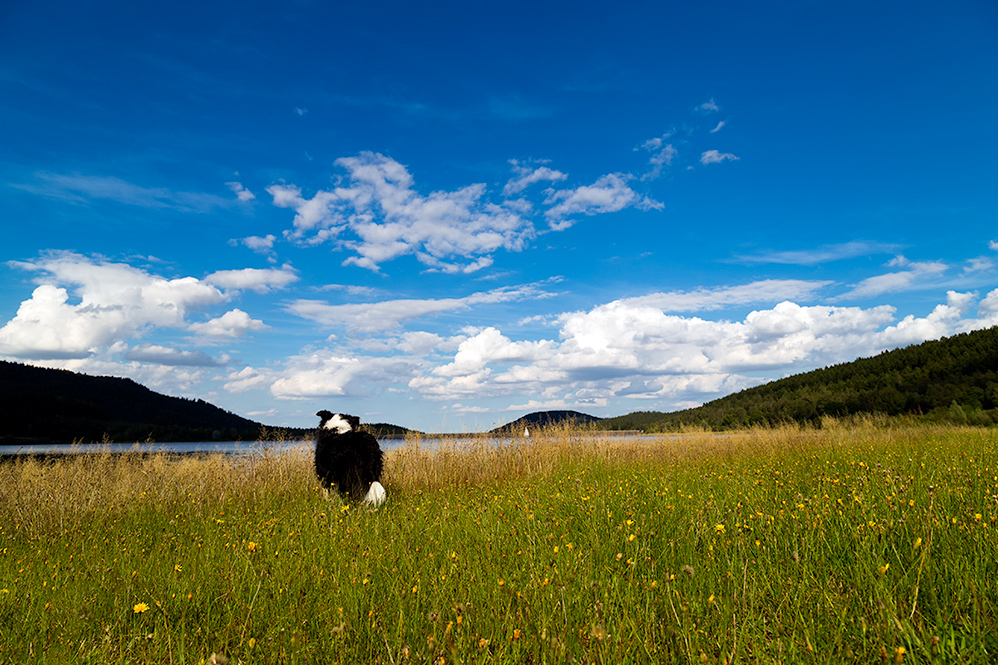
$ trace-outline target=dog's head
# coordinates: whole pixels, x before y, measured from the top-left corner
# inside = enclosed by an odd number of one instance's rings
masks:
[[[359,430],[360,421],[359,417],[343,414],[335,414],[323,409],[316,414],[320,419],[320,429],[331,430],[341,434]]]

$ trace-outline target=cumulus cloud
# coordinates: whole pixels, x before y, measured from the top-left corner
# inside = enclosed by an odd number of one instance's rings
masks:
[[[267,188],[275,206],[295,210],[292,228],[284,233],[289,240],[306,245],[333,243],[336,248],[354,253],[343,261],[343,265],[357,265],[377,272],[385,262],[410,254],[433,271],[452,273],[471,273],[492,265],[496,250],[521,251],[537,234],[531,217],[537,214],[531,202],[518,196],[534,183],[548,182],[553,185],[545,190],[544,213],[551,230],[564,230],[573,224],[567,217],[574,214],[592,215],[618,211],[633,206],[643,209],[660,209],[663,204],[635,193],[626,183],[632,176],[617,173],[605,175],[592,184],[569,189],[554,188],[568,177],[562,172],[543,165],[533,166],[512,161],[515,176],[503,188],[504,199],[499,204],[489,199],[486,185],[477,183],[451,191],[439,191],[424,195],[416,190],[414,179],[405,167],[393,159],[377,153],[364,152],[357,156],[338,159],[335,164],[347,172],[347,178],[332,189],[321,190],[308,197],[294,184],[280,183]]]
[[[240,182],[226,182],[225,184],[236,194],[237,198],[240,202],[247,202],[256,198],[252,192],[244,188]]]
[[[250,290],[262,294],[285,288],[300,279],[297,273],[288,266],[278,269],[257,269],[249,268],[245,269],[216,271],[205,278],[205,282],[224,289],[243,290]]]
[[[722,153],[715,149],[702,152],[700,160],[701,164],[705,165],[724,162],[722,161],[729,160],[736,161],[740,158],[730,153]]]
[[[568,175],[545,166],[541,166],[534,168],[521,163],[517,160],[509,160],[516,176],[508,181],[503,190],[503,196],[509,196],[521,192],[529,186],[539,182],[556,182],[566,180]]]
[[[558,339],[514,340],[493,326],[474,332],[461,342],[451,361],[410,379],[409,388],[429,399],[458,400],[489,396],[539,395],[551,402],[560,400],[570,403],[626,397],[658,400],[681,408],[765,381],[764,375],[796,373],[865,356],[989,324],[990,317],[998,319],[998,288],[978,305],[978,320],[966,319],[977,297],[972,293],[947,292],[947,300],[924,317],[908,316],[895,322],[895,308],[885,305],[867,308],[799,304],[785,300],[771,307],[751,311],[740,320],[708,320],[698,317],[669,314],[647,297],[613,301],[588,310],[563,314],[560,318]]]
[[[290,239],[312,244],[335,240],[349,230],[351,237],[340,240],[342,247],[357,253],[343,262],[375,270],[384,262],[410,253],[436,269],[456,258],[471,259],[459,268],[487,266],[480,258],[500,249],[518,252],[535,233],[532,223],[514,209],[486,201],[484,184],[475,184],[453,191],[440,191],[424,196],[415,191],[413,178],[404,166],[392,159],[376,153],[365,152],[356,157],[342,158],[335,163],[349,173],[350,186],[319,191],[311,198],[305,198],[299,188],[289,185],[275,185],[266,190],[273,196],[275,206],[295,209],[294,230],[288,233]]]
[[[257,236],[250,236],[237,241],[255,252],[262,253],[270,253],[276,240],[276,236],[269,234],[263,237]]]
[[[407,358],[372,356],[361,357],[335,350],[320,350],[290,358],[286,368],[270,382],[270,392],[279,399],[300,399],[345,396],[362,396],[395,384],[414,374],[415,368]]]
[[[663,204],[640,195],[630,188],[628,184],[629,176],[617,173],[602,176],[591,185],[587,185],[568,190],[555,191],[551,190],[545,203],[552,206],[545,213],[551,227],[557,230],[569,227],[573,222],[564,219],[570,215],[581,214],[589,216],[611,212],[615,212],[634,206],[644,209],[661,209]]]
[[[525,338],[497,325],[465,329],[453,337],[422,331],[400,331],[365,321],[360,310],[373,307],[328,306],[307,314],[332,325],[350,326],[367,334],[358,342],[322,349],[308,348],[279,367],[242,369],[229,374],[225,388],[231,392],[265,389],[279,399],[306,399],[335,396],[361,398],[381,391],[406,392],[417,398],[465,405],[455,411],[475,410],[483,399],[506,399],[521,403],[574,406],[610,404],[622,399],[654,401],[654,408],[684,408],[785,375],[842,362],[998,322],[998,288],[979,301],[975,293],[947,292],[946,301],[923,316],[910,315],[897,320],[894,306],[863,307],[801,304],[785,298],[730,319],[710,320],[701,315],[679,314],[679,310],[697,312],[787,295],[808,298],[829,283],[767,280],[751,284],[686,292],[659,293],[612,301],[584,310],[557,315],[554,333]],[[468,307],[463,298],[444,301],[387,301],[377,312],[400,320]],[[492,301],[510,294],[484,293],[474,297]],[[977,303],[976,318],[970,318]]]
[[[244,336],[249,332],[267,329],[266,325],[260,320],[253,319],[245,312],[237,308],[229,311],[219,317],[203,322],[196,322],[189,325],[188,329],[199,336],[211,338],[235,338]]]
[[[37,273],[40,284],[29,299],[22,302],[14,318],[0,329],[0,354],[23,358],[83,358],[117,341],[140,336],[152,328],[184,328],[189,311],[224,302],[226,296],[214,286],[192,277],[167,279],[124,264],[89,258],[69,252],[60,252],[47,255],[35,261],[11,263],[11,265]]]

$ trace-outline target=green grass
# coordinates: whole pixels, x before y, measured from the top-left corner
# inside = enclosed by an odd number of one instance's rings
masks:
[[[317,489],[308,452],[264,455],[254,461],[99,455],[43,462],[24,461],[0,464],[0,663],[200,663],[216,653],[241,663],[882,662],[994,662],[998,654],[998,433],[989,429],[896,428],[866,424],[844,427],[828,421],[822,430],[774,429],[723,436],[702,434],[621,442],[600,435],[552,431],[503,449],[481,444],[429,452],[415,439],[387,458],[388,504],[375,512],[346,505]]]

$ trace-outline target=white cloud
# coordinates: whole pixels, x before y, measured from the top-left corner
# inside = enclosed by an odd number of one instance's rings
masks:
[[[858,283],[848,292],[837,297],[836,300],[844,300],[852,298],[866,298],[893,292],[905,291],[915,288],[940,276],[949,269],[945,263],[935,261],[913,262],[900,255],[888,262],[888,267],[904,268],[904,270],[878,275],[864,279]]]
[[[257,389],[266,389],[276,376],[271,372],[267,371],[263,371],[250,367],[245,367],[237,372],[230,373],[227,378],[227,382],[222,387],[230,393],[241,393]]]
[[[226,296],[214,286],[191,277],[167,279],[124,264],[89,258],[69,252],[51,253],[35,261],[12,263],[13,266],[39,273],[39,285],[29,299],[21,303],[17,313],[0,331],[0,354],[25,358],[83,358],[117,341],[141,336],[153,328],[184,328],[188,311],[224,302]]]
[[[350,186],[317,192],[310,200],[303,197],[299,188],[289,185],[274,185],[267,190],[274,198],[274,205],[295,209],[294,230],[288,234],[291,239],[313,244],[337,239],[348,230],[354,237],[340,240],[341,246],[357,253],[343,262],[375,270],[384,262],[409,253],[438,270],[446,264],[461,269],[480,267],[487,264],[480,258],[497,250],[520,251],[535,233],[532,223],[514,209],[485,201],[485,185],[475,184],[451,192],[439,191],[423,196],[415,191],[412,177],[403,165],[383,155],[367,152],[355,157],[338,159],[336,164],[349,172]],[[453,259],[471,259],[461,264],[453,264]]]
[[[644,181],[658,178],[665,167],[670,166],[678,154],[678,151],[672,143],[665,143],[666,139],[671,138],[671,132],[659,137],[657,137],[644,142],[640,147],[645,150],[652,153],[649,163],[653,168],[641,178]]]
[[[39,172],[34,175],[36,181],[28,183],[16,183],[11,185],[21,190],[76,204],[86,204],[94,200],[105,200],[150,209],[170,209],[185,212],[207,213],[218,209],[231,207],[232,201],[212,194],[178,191],[160,187],[144,187],[113,176],[98,176],[78,174],[62,174]]]
[[[188,329],[199,336],[219,338],[234,338],[241,337],[251,331],[260,331],[268,328],[261,320],[252,319],[246,312],[237,308],[229,311],[219,317],[211,319],[205,322],[197,322],[189,325]]]
[[[336,350],[321,350],[290,358],[286,368],[270,384],[270,392],[279,399],[301,399],[344,396],[361,396],[373,393],[404,381],[416,371],[414,365],[405,358],[349,355]]]
[[[706,151],[701,154],[700,162],[704,165],[718,163],[728,160],[736,161],[740,158],[730,153],[722,153],[717,150],[712,149]]]
[[[255,236],[250,236],[237,241],[255,252],[262,253],[270,253],[277,238],[273,235],[269,234],[263,237]]]
[[[284,288],[298,281],[299,277],[292,268],[286,266],[280,269],[257,269],[249,268],[245,269],[217,271],[210,274],[205,278],[205,282],[224,289],[251,290],[261,294]]]
[[[485,184],[474,184],[452,191],[437,191],[424,196],[416,191],[414,181],[405,166],[381,154],[363,152],[359,156],[337,159],[336,165],[348,172],[347,182],[328,190],[320,190],[308,199],[296,185],[281,183],[267,188],[276,206],[295,210],[293,228],[285,232],[286,238],[302,244],[316,245],[328,242],[355,254],[344,259],[343,265],[356,265],[378,272],[380,264],[410,254],[433,271],[468,274],[492,265],[496,250],[520,251],[538,234],[530,217],[535,214],[533,204],[524,198],[507,198],[496,204],[488,199]],[[618,211],[632,206],[642,209],[661,209],[663,204],[637,194],[626,183],[632,176],[616,173],[603,176],[591,185],[566,190],[546,189],[545,215],[551,230],[564,230],[573,224],[566,217],[573,214],[592,215]],[[560,183],[568,176],[546,166],[529,166],[511,161],[516,177],[507,182],[502,193],[507,196],[517,195],[536,182]]]
[[[978,310],[978,316],[981,323],[981,327],[998,325],[998,289],[994,289],[988,293],[984,299],[979,303]]]
[[[852,241],[834,245],[825,245],[812,249],[762,253],[755,255],[741,255],[736,257],[736,261],[749,264],[766,263],[797,265],[813,265],[863,256],[896,252],[901,247],[895,244],[863,241]]]
[[[702,288],[689,291],[658,292],[618,301],[632,306],[645,307],[653,307],[666,311],[709,311],[731,306],[737,306],[785,300],[812,300],[818,292],[833,283],[829,281],[807,280],[762,280],[743,285],[729,286],[710,289]]]
[[[151,344],[143,344],[130,349],[124,354],[126,360],[169,366],[211,367],[221,365],[220,361],[199,350],[179,350],[174,348]]]
[[[629,187],[627,183],[629,176],[617,173],[602,176],[591,185],[581,186],[574,189],[558,191],[550,190],[545,203],[552,206],[545,213],[552,228],[559,230],[571,225],[564,217],[576,214],[593,215],[619,211],[634,206],[645,209],[652,208],[661,209],[662,204],[646,197],[642,197]]]
[[[430,299],[399,299],[380,302],[332,305],[322,301],[301,299],[287,305],[287,311],[325,326],[335,327],[342,326],[354,331],[370,332],[394,330],[404,321],[446,312],[465,310],[478,305],[548,297],[552,295],[533,284],[514,287],[505,287],[458,298]]]
[[[710,131],[711,134],[719,132],[726,124],[726,122],[722,120],[712,129]]]
[[[556,182],[566,180],[568,175],[545,166],[534,168],[521,164],[518,160],[509,160],[517,177],[509,180],[503,190],[503,195],[508,196],[519,193],[529,186],[538,182]]]
[[[715,102],[714,98],[711,98],[710,100],[696,107],[695,110],[697,111],[706,113],[719,111],[720,107]]]
[[[237,198],[240,202],[247,202],[256,198],[252,192],[244,188],[242,184],[238,182],[226,182],[225,184],[236,194]]]
[[[584,400],[607,400],[623,396],[660,401],[680,408],[763,382],[763,375],[798,373],[977,327],[987,326],[991,318],[998,318],[998,288],[979,304],[977,321],[964,318],[976,299],[973,294],[948,291],[946,302],[924,317],[908,316],[894,323],[895,308],[885,305],[868,308],[816,305],[807,307],[787,300],[749,313],[741,320],[730,321],[671,315],[652,304],[654,296],[614,301],[586,311],[562,314],[558,339],[516,341],[494,326],[475,332],[462,341],[452,360],[410,380],[409,389],[433,400],[466,400],[472,397],[540,395],[548,402],[578,403]]]
[[[989,249],[993,251],[998,251],[998,241],[992,240],[991,239],[988,243]]]

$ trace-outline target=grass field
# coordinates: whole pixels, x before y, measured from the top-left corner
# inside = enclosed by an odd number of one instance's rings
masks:
[[[705,433],[621,441],[593,433],[550,431],[502,448],[482,443],[428,451],[415,439],[386,458],[388,503],[376,512],[347,505],[317,489],[308,451],[243,459],[93,455],[42,462],[27,460],[0,464],[0,663],[202,663],[353,663],[936,662],[987,663],[998,658],[998,431],[829,422],[820,430],[785,428],[718,436]]]

